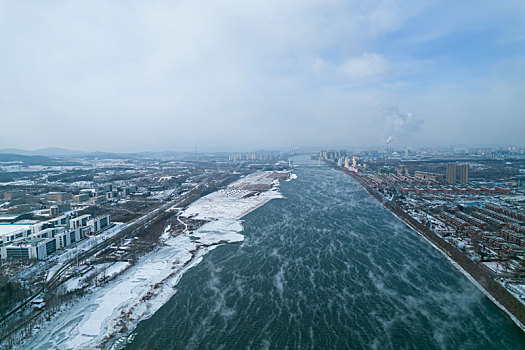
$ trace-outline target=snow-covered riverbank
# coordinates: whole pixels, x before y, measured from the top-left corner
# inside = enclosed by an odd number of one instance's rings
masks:
[[[167,234],[162,235],[162,244],[154,251],[142,257],[135,266],[131,267],[113,281],[84,296],[70,308],[57,315],[29,340],[22,344],[20,348],[49,349],[92,349],[106,346],[113,343],[113,348],[118,348],[125,343],[125,338],[116,339],[134,328],[138,322],[151,316],[176,293],[175,287],[185,271],[199,263],[204,255],[219,244],[242,242],[245,237],[239,233],[243,229],[240,218],[274,198],[281,198],[278,188],[279,181],[274,172],[258,172],[243,178],[224,189],[205,196],[191,204],[180,216],[208,221],[193,233],[185,232],[174,237]]]

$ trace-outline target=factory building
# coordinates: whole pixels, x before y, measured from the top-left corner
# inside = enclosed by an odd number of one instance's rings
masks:
[[[61,202],[66,201],[74,199],[73,198],[72,194],[67,192],[50,192],[46,194],[46,200],[49,201]]]
[[[4,192],[3,195],[3,199],[5,200],[9,200],[9,201],[17,199],[22,199],[26,197],[26,192],[21,190],[15,190],[17,191],[12,191]]]
[[[81,193],[79,194],[74,196],[73,198],[74,202],[81,203],[79,202],[84,202],[88,201],[90,197],[88,193]]]

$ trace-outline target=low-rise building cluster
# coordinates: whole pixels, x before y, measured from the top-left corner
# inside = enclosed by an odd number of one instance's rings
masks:
[[[479,261],[495,274],[508,278],[525,275],[525,192],[519,184],[501,177],[498,181],[482,178],[470,179],[469,164],[452,161],[441,161],[429,160],[419,163],[413,160],[406,162],[394,162],[382,161],[376,163],[371,167],[365,167],[358,155],[350,155],[344,151],[323,151],[318,153],[318,158],[358,174],[371,188],[375,188],[385,198],[394,202],[411,216],[432,229],[439,235],[465,252],[471,259]],[[486,167],[478,160],[476,168]],[[419,169],[411,172],[408,168]]]
[[[59,249],[63,249],[85,238],[90,235],[97,234],[111,226],[110,215],[104,215],[97,217],[93,217],[87,214],[77,216],[75,212],[65,215],[39,222],[20,222],[13,224],[0,224],[0,259],[33,259],[42,260]]]

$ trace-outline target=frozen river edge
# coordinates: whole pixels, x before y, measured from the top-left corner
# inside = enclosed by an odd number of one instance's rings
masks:
[[[377,194],[372,191],[370,187],[355,174],[344,170],[338,170],[350,176],[358,183],[373,197],[379,201],[383,206],[387,210],[398,219],[419,235],[440,253],[444,256],[449,263],[454,267],[477,288],[493,303],[504,312],[515,325],[523,332],[525,332],[525,324],[519,320],[518,317],[499,301],[497,296],[492,294],[487,288],[483,287],[480,283],[471,273],[468,268],[464,268],[461,264],[452,257],[450,253],[431,240],[427,233],[416,226],[408,219],[409,215],[398,209],[398,213],[390,206]],[[519,307],[523,307],[520,301],[514,296],[509,293]],[[441,238],[434,234],[438,240]],[[490,278],[488,275],[486,278]],[[501,288],[505,288],[502,285]]]
[[[175,287],[185,272],[200,262],[205,254],[219,245],[229,243],[241,243],[245,237],[239,233],[243,230],[241,218],[272,199],[282,198],[278,187],[280,180],[296,178],[295,174],[267,172],[260,171],[244,177],[222,190],[217,191],[199,199],[178,215],[207,222],[193,233],[187,231],[171,237],[168,226],[162,236],[158,248],[140,258],[138,262],[110,283],[83,296],[57,314],[22,344],[18,348],[47,349],[83,349],[104,348],[121,349],[132,336],[132,331],[139,322],[150,317],[176,293]],[[180,209],[172,208],[174,212]]]

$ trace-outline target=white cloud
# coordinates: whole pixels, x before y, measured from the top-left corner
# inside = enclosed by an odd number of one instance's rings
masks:
[[[49,146],[50,139],[41,135],[61,134],[53,139],[53,146],[77,148],[118,150],[137,144],[140,134],[141,149],[193,148],[195,143],[205,143],[219,147],[278,147],[292,144],[341,144],[351,139],[356,143],[370,143],[377,123],[381,123],[385,106],[395,105],[414,110],[420,115],[427,115],[424,104],[416,104],[422,95],[432,95],[433,87],[425,82],[403,80],[409,73],[416,78],[441,67],[430,56],[424,65],[421,58],[395,57],[378,43],[386,36],[397,34],[407,22],[423,10],[428,1],[389,0],[357,1],[319,0],[248,1],[242,0],[217,1],[213,0],[91,1],[26,2],[7,0],[0,3],[0,102],[3,126],[0,130],[0,147],[35,148]],[[446,100],[451,109],[462,104],[454,94]],[[433,28],[447,27],[446,22],[433,21]],[[524,65],[517,62],[511,71],[517,71]],[[460,91],[464,82],[454,81]]]
[[[410,138],[420,130],[423,120],[415,116],[414,112],[408,111],[400,111],[396,106],[388,109],[384,122],[384,137],[390,137],[398,144],[406,144],[411,141]]]
[[[374,77],[382,75],[389,71],[389,64],[387,60],[382,56],[378,54],[370,53],[365,53],[360,56],[352,58],[345,60],[341,67],[342,71],[351,77],[356,78],[363,78]]]

